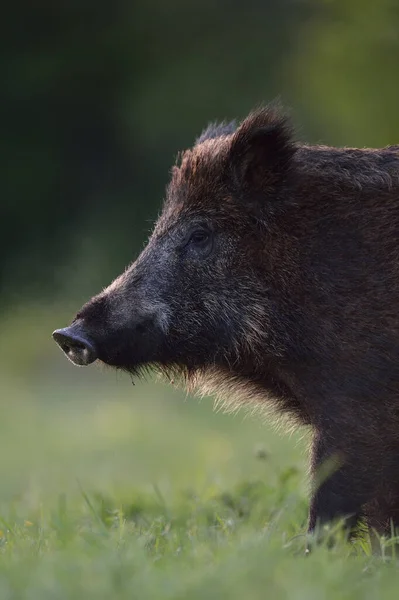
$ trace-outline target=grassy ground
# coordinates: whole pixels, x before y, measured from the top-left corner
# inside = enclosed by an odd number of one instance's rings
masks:
[[[25,335],[24,354],[21,350],[21,328],[16,336],[10,322],[4,323],[0,352],[0,599],[115,599],[124,598],[199,599],[286,598],[311,600],[397,598],[399,583],[398,563],[371,556],[367,543],[351,545],[340,541],[332,551],[320,546],[310,557],[304,557],[307,501],[306,476],[306,440],[299,435],[282,437],[254,417],[221,415],[212,411],[212,402],[187,399],[171,387],[150,383],[133,387],[128,378],[94,368],[80,370],[67,363],[41,332],[46,330],[38,314]]]

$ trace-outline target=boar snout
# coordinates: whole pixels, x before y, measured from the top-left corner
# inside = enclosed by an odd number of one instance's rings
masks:
[[[76,365],[83,366],[87,366],[96,360],[98,356],[96,349],[93,343],[79,326],[74,325],[61,329],[59,329],[53,332],[53,338],[63,351],[69,360]]]

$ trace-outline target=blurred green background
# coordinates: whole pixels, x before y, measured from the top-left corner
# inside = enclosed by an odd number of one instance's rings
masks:
[[[0,391],[0,500],[4,508],[12,501],[38,506],[41,495],[76,489],[81,478],[88,487],[121,493],[130,486],[161,486],[164,494],[178,486],[227,486],[245,477],[263,478],[274,485],[276,475],[292,465],[299,470],[305,499],[305,440],[280,437],[258,418],[231,417],[212,413],[212,400],[185,402],[183,393],[161,384],[131,385],[130,379],[96,368],[80,370],[67,363],[51,339],[51,331],[66,324],[81,304],[113,279],[139,252],[160,209],[168,173],[178,151],[190,144],[210,120],[243,117],[253,106],[279,97],[290,110],[300,138],[307,141],[360,146],[393,144],[399,142],[399,2],[392,0],[229,0],[193,2],[178,0],[32,2],[20,0],[4,4],[1,20],[1,103],[2,107],[0,201]],[[267,462],[256,460],[258,446],[265,447]]]

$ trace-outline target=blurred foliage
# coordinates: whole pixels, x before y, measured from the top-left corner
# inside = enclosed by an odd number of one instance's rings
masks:
[[[0,275],[3,301],[64,292],[92,293],[110,280],[139,251],[160,208],[168,171],[178,150],[190,144],[208,120],[241,117],[254,106],[279,96],[292,110],[300,135],[314,141],[353,145],[382,145],[399,141],[397,64],[399,59],[399,4],[393,0],[246,0],[193,1],[125,0],[86,2],[33,3],[22,0],[4,6],[1,23],[2,114],[1,163]]]
[[[326,141],[331,144],[357,146],[381,146],[399,143],[399,115],[397,109],[399,94],[399,82],[397,76],[397,67],[399,59],[399,3],[395,0],[331,0],[324,3],[325,10],[312,15],[299,34],[298,52],[288,81],[293,91],[293,104],[301,110],[301,115],[313,139]]]

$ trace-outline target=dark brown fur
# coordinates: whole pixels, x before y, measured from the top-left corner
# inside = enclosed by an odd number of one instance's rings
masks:
[[[145,364],[157,364],[164,370],[175,370],[186,375],[189,385],[220,394],[224,402],[263,404],[271,402],[282,412],[313,428],[312,471],[330,459],[337,459],[336,470],[313,492],[309,526],[346,516],[354,525],[362,515],[381,533],[390,533],[390,520],[399,524],[399,147],[371,150],[302,145],[294,142],[289,125],[276,109],[266,108],[253,113],[236,129],[233,124],[208,128],[193,148],[182,154],[179,165],[174,167],[164,208],[146,250],[122,277],[84,307],[77,319],[95,342],[102,361],[133,371]],[[188,228],[199,221],[211,229],[213,248],[187,243]],[[154,302],[163,307],[164,324],[142,326],[143,314],[157,314]]]

